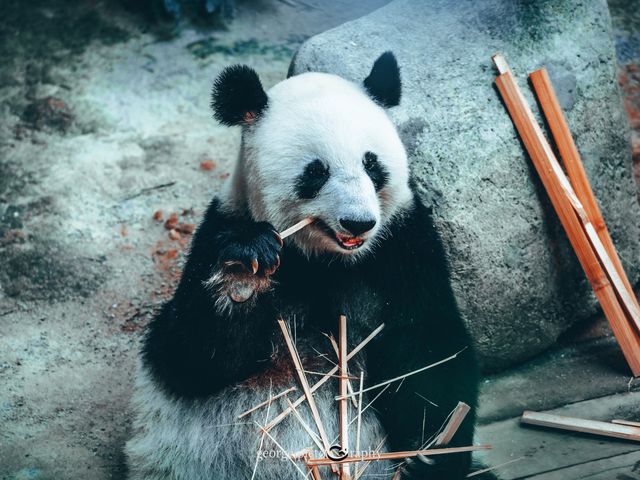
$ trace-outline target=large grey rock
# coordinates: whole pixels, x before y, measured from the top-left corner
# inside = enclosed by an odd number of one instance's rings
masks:
[[[397,55],[403,73],[404,95],[401,105],[392,112],[407,147],[421,198],[434,209],[437,226],[446,246],[452,272],[452,282],[487,369],[499,368],[525,359],[550,346],[566,328],[596,312],[596,301],[493,85],[495,75],[490,56],[498,51],[505,54],[532,104],[525,73],[546,65],[554,82],[613,237],[632,282],[638,281],[640,262],[640,211],[632,178],[628,128],[619,97],[608,9],[605,0],[576,1],[450,0],[398,0],[366,16],[311,38],[301,47],[292,65],[292,73],[311,70],[331,72],[356,80],[363,79],[376,56],[388,49]]]

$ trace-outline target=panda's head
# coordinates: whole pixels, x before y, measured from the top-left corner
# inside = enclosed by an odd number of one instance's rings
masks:
[[[358,259],[382,238],[392,219],[406,208],[412,197],[409,187],[407,156],[395,128],[384,110],[399,104],[401,89],[399,68],[393,53],[387,52],[377,59],[367,77],[360,83],[353,83],[335,75],[310,72],[288,78],[265,92],[255,71],[245,66],[233,66],[225,69],[215,81],[211,103],[217,120],[225,125],[243,125],[243,140],[241,156],[230,186],[233,201],[247,206],[254,219],[268,221],[281,230],[308,216],[316,218],[315,222],[290,238],[307,255],[336,255],[344,259]]]

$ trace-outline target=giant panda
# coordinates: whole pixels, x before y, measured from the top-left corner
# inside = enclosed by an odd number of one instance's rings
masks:
[[[452,293],[444,252],[429,209],[420,203],[411,182],[406,152],[387,111],[401,102],[401,74],[393,53],[385,52],[374,63],[367,77],[357,83],[331,74],[310,72],[289,77],[265,92],[255,71],[246,66],[229,66],[215,79],[211,101],[215,118],[224,125],[242,127],[241,149],[235,169],[222,194],[212,200],[194,237],[183,273],[174,295],[151,322],[143,340],[133,400],[133,435],[126,447],[131,480],[287,479],[310,475],[303,463],[283,455],[311,448],[315,457],[325,456],[299,420],[316,429],[308,404],[304,402],[266,435],[261,429],[289,405],[283,396],[239,420],[239,414],[291,387],[299,388],[286,396],[293,402],[301,393],[296,372],[276,320],[286,320],[311,385],[319,379],[317,373],[330,371],[337,360],[326,333],[338,338],[338,316],[348,318],[348,349],[352,349],[383,322],[386,327],[349,362],[350,375],[357,377],[363,372],[365,388],[460,353],[454,359],[383,388],[364,393],[360,452],[417,450],[435,434],[460,400],[473,407],[449,446],[472,445],[479,373],[471,342]],[[471,454],[464,453],[367,464],[365,475],[391,479],[398,467],[404,479],[461,479],[470,471]],[[329,440],[336,441],[339,431],[337,379],[330,380],[313,395]],[[309,216],[315,222],[283,241],[278,232]],[[349,453],[355,450],[355,423],[351,424],[350,444],[341,446]],[[335,478],[329,467],[318,468],[322,478]],[[355,419],[355,407],[350,405],[350,420]]]

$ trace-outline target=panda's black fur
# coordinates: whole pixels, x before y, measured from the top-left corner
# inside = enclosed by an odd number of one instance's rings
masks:
[[[238,413],[288,386],[297,384],[276,320],[284,318],[295,332],[297,347],[306,369],[326,372],[333,365],[321,354],[333,354],[323,332],[336,336],[339,314],[348,316],[350,350],[383,322],[386,328],[349,363],[354,372],[365,371],[365,387],[410,372],[458,353],[456,358],[392,385],[374,403],[363,438],[382,439],[386,451],[416,450],[439,429],[460,400],[471,406],[471,411],[449,446],[472,445],[478,392],[478,369],[473,347],[451,289],[443,248],[430,211],[415,197],[386,226],[384,237],[367,255],[356,262],[337,261],[333,256],[309,255],[287,241],[284,246],[272,225],[252,218],[249,213],[230,210],[217,198],[212,201],[197,231],[176,293],[151,323],[142,347],[134,438],[127,447],[133,479],[197,479],[213,473],[215,478],[230,478],[229,470],[238,473],[233,478],[248,479],[256,467],[256,478],[289,478],[262,470],[240,455],[234,457],[234,448],[260,438],[260,432],[225,433],[206,435],[228,408]],[[226,124],[252,124],[269,105],[257,77],[247,70],[235,68],[222,75],[215,86],[213,105],[218,119]],[[270,277],[269,287],[254,294],[250,302],[221,309],[210,277],[227,266],[251,274]],[[469,471],[472,455],[465,453],[408,461],[402,468],[402,478],[431,479],[462,479]],[[399,77],[393,82],[395,59],[389,52],[377,61],[364,87],[374,100],[387,107],[398,103],[400,92]],[[334,381],[318,399],[321,410],[329,417],[337,390]],[[291,418],[279,437],[284,444],[299,429]],[[250,95],[240,98],[234,84],[230,78],[250,86]],[[393,471],[373,464],[368,472],[393,475]],[[293,475],[299,475],[288,462],[278,463],[277,467]],[[263,409],[257,413],[260,423],[266,420]],[[364,403],[371,400],[377,391],[369,393]],[[202,436],[201,440],[190,440],[188,435]],[[306,411],[303,416],[313,425]]]

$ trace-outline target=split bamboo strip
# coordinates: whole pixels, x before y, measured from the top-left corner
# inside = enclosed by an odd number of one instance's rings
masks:
[[[368,467],[371,463],[371,461],[367,461],[360,472],[356,475],[354,480],[359,480],[359,479],[364,473]],[[385,435],[376,447],[374,451],[376,453],[380,452],[380,451],[384,445],[387,439],[387,436]]]
[[[573,208],[570,194],[572,190],[566,179],[563,186],[562,178],[555,174],[553,164],[558,164],[552,151],[510,72],[506,69],[496,80],[496,84],[515,125],[540,177],[563,227],[611,326],[614,334],[635,377],[640,374],[640,336],[628,322],[613,288],[606,275]],[[497,66],[501,60],[496,62]]]
[[[614,419],[611,423],[616,424],[630,426],[640,428],[640,422],[631,421],[618,419]]]
[[[449,444],[455,434],[463,421],[470,410],[470,406],[463,402],[459,402],[455,408],[442,432],[437,438],[435,444],[437,446]]]
[[[291,356],[301,384],[302,388],[304,392],[315,422],[321,437],[325,451],[329,451],[330,446],[326,432],[322,423],[318,409],[312,394],[302,366],[301,361],[293,343],[286,325],[282,318],[277,321],[284,336],[287,347]]]
[[[292,408],[292,412],[303,428],[313,441],[321,452],[324,448],[320,438],[313,432],[309,426],[304,420],[288,398],[286,398],[288,405]]]
[[[338,359],[339,359],[339,348],[335,339],[332,335],[327,335],[325,334],[331,343],[334,350]],[[348,393],[353,394],[354,392],[353,388],[350,381],[347,382]],[[357,409],[357,401],[355,397],[355,396],[351,398],[353,404]]]
[[[320,466],[336,464],[351,463],[365,461],[376,461],[401,459],[413,457],[418,455],[431,456],[470,452],[475,451],[492,449],[490,445],[475,445],[471,446],[444,448],[421,450],[383,453],[377,453],[374,455],[363,455],[349,456],[342,460],[337,461],[329,458],[312,459],[307,464],[314,465]]]
[[[309,469],[312,476],[313,480],[321,480],[321,477],[318,466],[311,466],[307,465],[308,470]],[[310,453],[306,453],[308,454],[304,457],[305,463],[312,459]]]
[[[522,415],[521,422],[527,424],[579,432],[623,439],[640,442],[640,428],[599,421],[576,418],[538,412],[526,411]]]
[[[359,455],[360,451],[361,427],[363,394],[361,392],[358,399],[357,413],[356,442],[355,453]],[[364,373],[365,372],[361,371],[360,378],[359,386],[359,390],[362,391],[363,387]],[[359,466],[360,465],[356,464],[355,469],[355,473],[354,475],[356,479],[359,477]]]
[[[376,336],[383,330],[385,324],[381,324],[358,345],[347,355],[347,360],[350,360]],[[311,393],[315,392],[335,374],[338,372],[339,367],[335,366],[328,372],[326,376],[321,379],[311,387]],[[291,409],[287,408],[264,427],[268,430],[270,430],[277,425],[291,413]],[[306,394],[304,394],[292,403],[296,407],[306,400]]]
[[[263,446],[265,437],[266,436],[265,432],[262,432],[260,440],[256,457],[256,461],[252,473],[251,480],[254,480],[256,475],[258,466],[260,459],[260,454],[262,451]],[[265,422],[268,421],[271,408],[271,400],[272,388],[273,386],[270,380],[269,396],[267,410],[265,414]]]
[[[339,365],[340,369],[339,392],[341,396],[347,395],[347,388],[348,382],[347,378],[348,373],[347,352],[347,327],[345,315],[340,315],[339,322]],[[349,424],[348,413],[348,398],[339,401],[340,444],[341,448],[348,452],[349,450],[349,443],[348,428]],[[349,463],[341,465],[341,480],[351,480]]]
[[[280,443],[262,426],[257,422],[254,421],[255,424],[260,430],[262,432],[271,439],[272,442],[282,451],[284,455],[293,465],[301,474],[305,480],[307,479],[307,476],[296,463]]]
[[[279,234],[281,239],[285,240],[284,239],[302,229],[315,221],[314,217],[308,217],[288,228],[284,230]]]
[[[529,76],[543,112],[548,123],[572,185],[579,199],[583,205],[587,215],[612,262],[616,271],[630,298],[639,310],[640,306],[620,260],[593,192],[580,157],[577,147],[572,136],[566,119],[563,113],[546,69],[542,68],[533,72]]]
[[[240,419],[261,408],[270,404],[275,400],[292,392],[298,389],[295,387],[291,387],[283,391],[276,395],[271,397],[257,405],[239,415],[237,418]]]
[[[336,400],[340,400],[361,394],[362,393],[387,385],[399,380],[402,380],[408,377],[435,367],[454,359],[468,347],[466,347],[461,350],[450,356],[441,360],[410,372],[393,378],[379,383],[375,385],[366,388],[360,391],[345,395],[339,395],[335,397]]]

